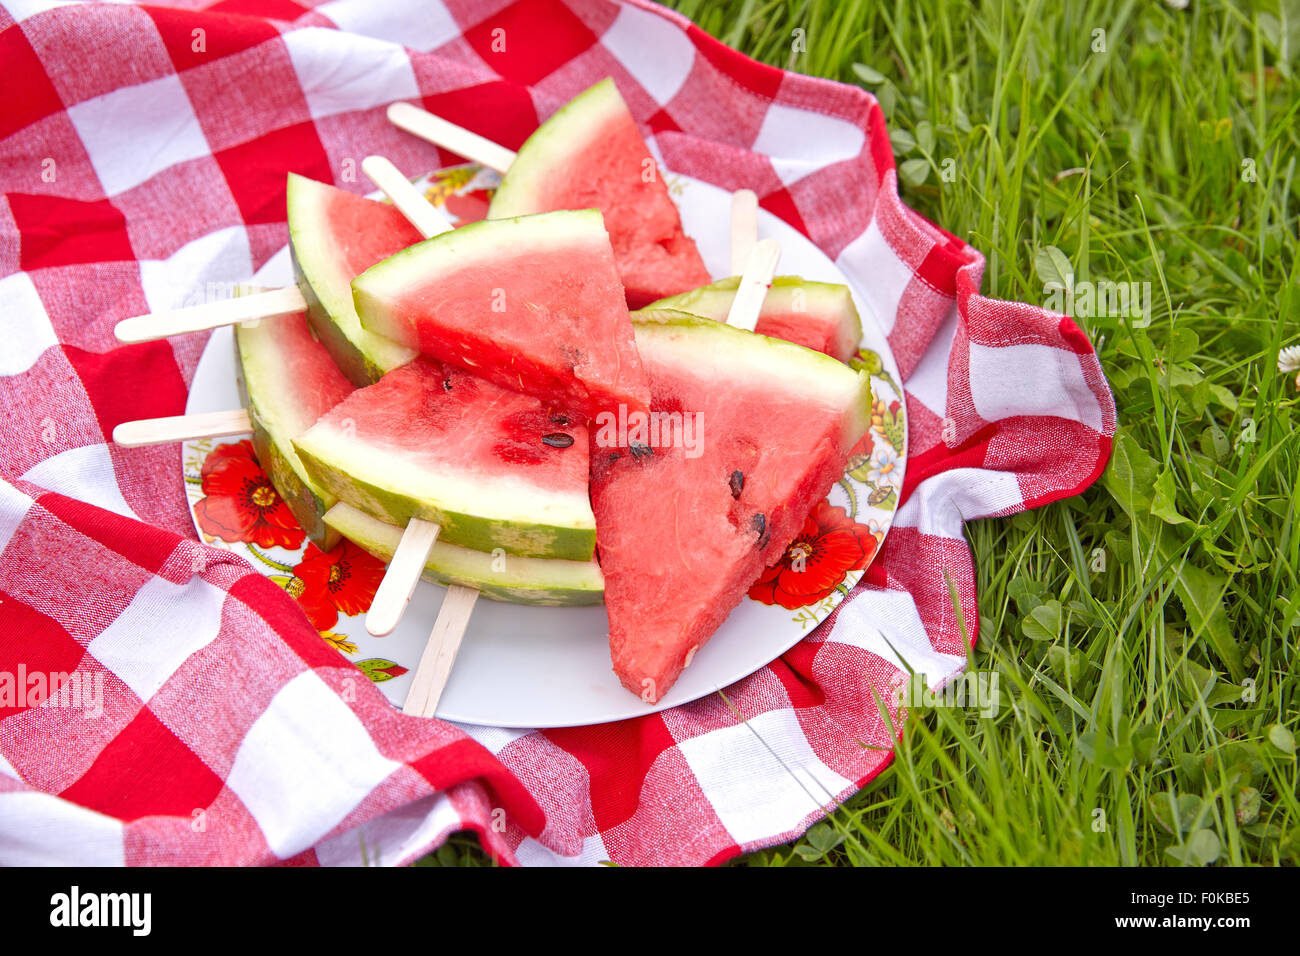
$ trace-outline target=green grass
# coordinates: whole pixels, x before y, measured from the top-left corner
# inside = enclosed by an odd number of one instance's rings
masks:
[[[970,667],[999,675],[1002,710],[987,719],[973,710],[933,709],[910,715],[893,766],[799,842],[744,857],[740,865],[1023,864],[1107,865],[1290,864],[1300,863],[1300,805],[1293,737],[1300,721],[1295,661],[1300,634],[1300,455],[1295,377],[1277,373],[1277,351],[1300,337],[1297,241],[1300,1],[1245,6],[1197,0],[1181,12],[1153,2],[926,4],[682,0],[674,5],[710,32],[765,62],[868,87],[883,103],[905,178],[905,201],[986,253],[985,294],[1044,304],[1044,282],[1066,257],[1076,280],[1150,282],[1151,325],[1137,329],[1114,318],[1077,318],[1098,347],[1120,411],[1115,460],[1102,482],[1078,498],[1009,519],[968,525],[977,569],[979,642]],[[437,854],[445,864],[483,860],[467,840]],[[805,50],[791,50],[799,28]]]

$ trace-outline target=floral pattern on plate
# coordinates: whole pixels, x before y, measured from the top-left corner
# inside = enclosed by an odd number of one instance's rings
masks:
[[[363,615],[368,609],[384,572],[385,564],[347,540],[325,553],[304,534],[254,455],[250,439],[216,444],[210,439],[188,443],[192,453],[185,460],[185,481],[195,519],[205,542],[239,552],[294,599],[324,640],[345,655],[358,655],[358,645],[345,634],[335,632],[341,614],[345,616]],[[372,681],[390,680],[409,669],[381,657],[355,662]]]

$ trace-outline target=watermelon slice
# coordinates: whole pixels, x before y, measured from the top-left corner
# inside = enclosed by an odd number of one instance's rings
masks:
[[[604,215],[629,305],[636,309],[658,298],[682,292],[708,282],[710,277],[693,240],[684,234],[677,209],[648,148],[613,80],[607,78],[576,97],[543,123],[524,144],[493,197],[488,217],[497,219],[564,209],[599,208]]]
[[[323,524],[323,516],[336,500],[308,476],[291,442],[353,391],[351,383],[343,376],[323,346],[313,336],[303,312],[258,320],[235,327],[235,341],[240,364],[239,386],[253,425],[253,443],[257,459],[305,532],[325,551],[337,544],[339,534]]]
[[[848,453],[869,427],[870,377],[812,350],[683,313],[659,310],[634,314],[637,344],[652,385],[652,414],[682,416],[683,426],[671,442],[654,443],[634,434],[630,415],[625,440],[607,417],[593,429],[591,492],[597,523],[598,555],[605,576],[612,662],[621,683],[648,702],[658,701],[767,566],[778,561],[814,506],[843,474]],[[687,416],[695,416],[695,443],[686,440]]]
[[[847,362],[855,355],[862,337],[861,321],[848,288],[844,285],[809,281],[796,276],[781,276],[774,279],[765,298],[755,330],[759,334],[792,342]],[[738,277],[728,277],[683,294],[658,301],[649,308],[676,310],[725,322],[740,281]]]
[[[623,293],[600,212],[582,209],[475,223],[419,243],[370,268],[353,281],[354,302],[365,329],[513,389],[532,394],[552,405],[571,408],[587,416],[622,405],[645,411],[650,396],[636,351]]]
[[[587,561],[592,557],[595,541],[594,520],[588,498],[588,432],[571,413],[550,409],[537,400],[499,387],[472,375],[420,357],[368,387],[355,391],[292,443],[312,479],[340,499],[384,521],[402,527],[414,516],[440,523],[443,541],[484,552],[499,548],[519,556]]]
[[[352,302],[351,280],[373,265],[424,238],[394,206],[374,201],[290,172],[287,187],[287,213],[291,250],[298,284],[307,302],[312,325],[340,369],[357,386],[369,385],[388,371],[410,362],[416,352],[363,329]]]
[[[423,576],[434,583],[477,588],[489,599],[518,604],[554,606],[595,605],[603,601],[603,576],[595,561],[575,561],[519,557],[498,552],[491,554],[450,544],[440,538],[435,544]],[[325,521],[333,529],[383,561],[390,560],[402,535],[402,529],[374,518],[340,501],[326,514]]]

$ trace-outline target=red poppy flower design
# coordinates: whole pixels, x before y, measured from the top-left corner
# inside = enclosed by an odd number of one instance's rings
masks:
[[[748,592],[751,598],[770,605],[777,604],[791,610],[816,603],[832,593],[850,570],[865,568],[876,554],[878,540],[866,526],[854,523],[843,509],[822,500],[807,518],[801,531],[791,543],[779,562],[768,568]]]
[[[340,612],[346,615],[360,614],[368,610],[386,569],[383,563],[350,541],[345,540],[327,552],[323,552],[313,543],[309,543],[302,561],[294,569],[295,580],[289,589],[318,631],[327,631],[335,626]]]
[[[277,546],[296,551],[306,537],[291,512],[255,459],[251,442],[245,439],[239,442],[219,445],[206,456],[201,471],[202,489],[205,496],[194,504],[195,515],[203,532],[229,542],[246,541],[264,548]]]

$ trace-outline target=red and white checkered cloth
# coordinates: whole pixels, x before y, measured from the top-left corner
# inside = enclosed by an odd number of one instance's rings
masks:
[[[0,706],[0,863],[225,864],[408,862],[465,827],[506,863],[709,864],[792,838],[884,768],[893,739],[875,704],[906,680],[902,661],[932,677],[957,672],[967,657],[943,573],[951,577],[973,636],[978,606],[963,521],[1013,513],[1080,492],[1101,474],[1116,421],[1113,402],[1090,342],[1068,317],[978,295],[984,258],[901,203],[883,114],[865,91],[757,64],[645,0],[330,0],[231,0],[147,6],[22,1],[0,12],[0,68],[7,92],[0,114],[0,414],[0,673],[74,672],[105,687],[102,716],[62,707]],[[881,553],[852,597],[793,651],[726,691],[739,716],[717,697],[624,723],[541,732],[456,726],[402,716],[344,658],[323,642],[285,592],[234,556],[195,541],[173,446],[125,451],[108,439],[117,422],[181,413],[204,337],[120,347],[111,330],[122,317],[177,305],[205,282],[243,281],[287,240],[283,194],[287,170],[360,191],[367,185],[341,175],[368,153],[384,153],[412,176],[458,160],[389,126],[382,107],[409,99],[512,148],[567,99],[607,74],[615,78],[667,168],[727,187],[756,189],[763,206],[805,233],[861,285],[886,330],[905,379],[912,451],[902,505]]]

